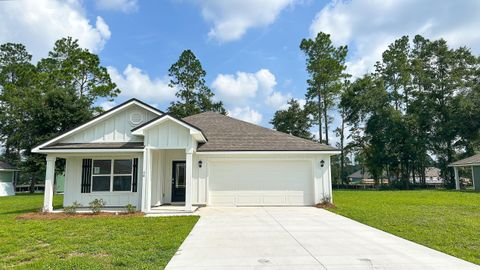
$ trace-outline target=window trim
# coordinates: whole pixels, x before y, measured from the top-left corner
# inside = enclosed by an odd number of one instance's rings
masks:
[[[93,193],[132,193],[133,178],[133,174],[134,158],[95,158],[97,159],[92,159],[92,170],[91,179],[90,192]],[[114,177],[117,176],[130,176],[130,190],[116,191],[113,190],[113,185]],[[96,176],[109,176],[110,178],[110,183],[109,190],[107,191],[95,191],[93,190],[94,182],[94,177]],[[130,160],[131,162],[131,173],[129,174],[115,174],[114,171],[114,166],[115,160]],[[94,174],[94,164],[96,160],[111,160],[110,174]]]

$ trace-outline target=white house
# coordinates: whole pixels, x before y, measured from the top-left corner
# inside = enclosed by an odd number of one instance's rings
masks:
[[[184,211],[192,211],[192,205],[222,206],[303,205],[313,205],[323,200],[332,198],[331,183],[330,156],[340,153],[334,148],[212,112],[206,112],[180,119],[156,109],[136,99],[131,99],[84,124],[60,135],[34,148],[33,152],[45,154],[47,159],[44,205],[44,211],[52,211],[53,182],[56,158],[66,159],[64,206],[71,205],[75,200],[85,206],[95,198],[102,198],[108,207],[134,205],[146,213],[152,212],[156,206],[168,204],[184,205]]]
[[[5,162],[0,161],[0,197],[5,196],[10,196],[15,195],[14,183],[18,174],[19,170],[15,167]]]

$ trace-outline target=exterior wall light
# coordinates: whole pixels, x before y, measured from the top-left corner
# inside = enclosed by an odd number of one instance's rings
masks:
[[[198,162],[198,167],[201,168],[202,168],[203,163],[200,159]]]
[[[320,161],[320,166],[323,167],[324,167],[325,161],[323,160]]]

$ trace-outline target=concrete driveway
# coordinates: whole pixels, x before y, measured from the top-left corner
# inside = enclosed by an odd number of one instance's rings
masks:
[[[211,270],[222,269],[299,269],[347,269],[351,270],[368,269],[480,269],[478,266],[392,235],[330,212],[312,207],[224,208],[207,207],[199,209],[201,218],[168,265],[166,269],[207,269]]]

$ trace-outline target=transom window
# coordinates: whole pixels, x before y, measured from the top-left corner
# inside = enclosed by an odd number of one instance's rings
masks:
[[[132,168],[133,164],[132,159],[99,159],[97,160],[93,160],[92,187],[92,192],[131,191],[132,187]]]

